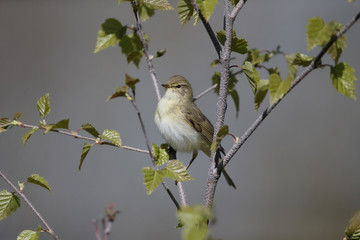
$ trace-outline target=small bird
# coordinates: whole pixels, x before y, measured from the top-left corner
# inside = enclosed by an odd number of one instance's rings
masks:
[[[193,101],[193,94],[191,85],[185,77],[178,75],[174,75],[164,84],[161,85],[167,89],[165,93],[158,103],[155,113],[155,122],[163,137],[168,144],[175,150],[181,152],[192,152],[193,154],[192,158],[188,166],[188,168],[197,156],[199,150],[203,151],[209,158],[211,154],[210,148],[214,132],[214,128],[212,124]],[[229,185],[236,188],[235,184],[224,168],[223,173],[226,180]],[[221,146],[221,151],[224,152],[224,150]]]

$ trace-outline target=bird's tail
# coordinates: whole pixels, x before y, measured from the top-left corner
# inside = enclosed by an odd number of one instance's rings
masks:
[[[224,168],[222,172],[228,184],[235,189],[236,189],[236,186],[232,179],[228,173],[225,168]]]

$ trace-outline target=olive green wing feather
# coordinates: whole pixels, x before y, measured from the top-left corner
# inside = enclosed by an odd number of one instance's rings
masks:
[[[190,125],[202,136],[207,143],[209,143],[209,147],[211,145],[214,131],[214,128],[212,124],[194,103],[193,103],[187,108],[182,110],[184,114],[185,118],[185,119],[188,123]]]

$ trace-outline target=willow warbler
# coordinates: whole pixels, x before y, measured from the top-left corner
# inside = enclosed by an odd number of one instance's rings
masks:
[[[203,151],[209,158],[211,154],[210,148],[214,132],[214,127],[193,101],[193,94],[191,85],[184,76],[176,75],[170,78],[166,83],[161,85],[167,89],[164,95],[158,103],[155,113],[155,122],[163,137],[168,144],[175,150],[181,152],[192,152],[193,154],[192,158],[188,167],[197,156],[199,150]],[[229,185],[236,188],[234,183],[224,168],[223,173]],[[223,153],[225,151],[221,149]]]

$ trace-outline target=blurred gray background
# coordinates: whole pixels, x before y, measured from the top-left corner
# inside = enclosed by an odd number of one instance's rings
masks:
[[[255,132],[227,167],[239,189],[233,190],[221,179],[216,193],[215,210],[217,221],[211,228],[213,236],[222,239],[341,239],[352,213],[360,209],[360,127],[360,103],[341,95],[332,87],[328,68],[312,73],[279,105]],[[153,121],[156,99],[149,73],[143,59],[139,69],[128,63],[117,46],[93,55],[98,30],[106,18],[116,17],[124,24],[135,24],[129,2],[118,5],[116,0],[61,1],[49,0],[28,1],[0,0],[0,72],[1,76],[0,99],[0,117],[12,117],[15,112],[23,112],[22,122],[37,125],[39,118],[35,102],[46,93],[50,93],[52,110],[47,119],[50,124],[70,117],[70,127],[75,130],[88,121],[101,131],[108,128],[118,130],[125,145],[146,149],[137,116],[129,102],[119,99],[106,103],[106,98],[119,86],[123,85],[125,72],[142,80],[137,86],[137,103],[142,113],[151,143],[159,144],[163,141]],[[174,205],[161,187],[147,197],[141,172],[142,167],[151,165],[149,157],[143,154],[104,146],[96,146],[91,149],[79,174],[77,170],[83,141],[53,133],[33,135],[25,147],[20,139],[28,129],[15,128],[0,135],[0,170],[14,182],[25,181],[30,174],[37,173],[48,179],[52,193],[34,185],[27,185],[25,191],[31,201],[62,239],[95,239],[92,219],[103,216],[105,204],[114,203],[121,212],[113,226],[110,239],[181,239],[180,230],[175,228],[177,224]],[[241,11],[235,24],[237,35],[248,40],[250,48],[273,49],[279,44],[286,53],[306,52],[305,27],[309,17],[320,16],[328,22],[332,20],[345,24],[359,11],[360,2],[349,4],[344,0],[272,0],[250,0]],[[160,49],[167,49],[166,56],[153,60],[158,78],[163,83],[173,74],[182,74],[192,82],[195,96],[211,85],[213,70],[208,65],[217,56],[202,24],[180,26],[176,12],[164,10],[143,24],[143,29],[151,37],[150,50],[153,54]],[[253,111],[253,96],[246,79],[242,77],[237,86],[241,98],[239,119],[236,119],[234,104],[230,98],[226,120],[232,133],[240,137],[268,104],[267,99],[258,113]],[[0,240],[14,239],[24,229],[35,229],[40,222],[24,202],[22,207],[8,218],[0,222]],[[201,153],[189,171],[197,180],[183,184],[190,204],[202,203],[208,167],[205,155]],[[354,67],[358,78],[360,69],[359,59],[360,25],[358,22],[347,34],[347,47],[341,59]],[[216,95],[211,92],[196,102],[213,123],[215,119]],[[209,22],[217,32],[222,28],[222,0]],[[283,77],[287,75],[284,59],[280,56],[274,58],[271,66],[280,65]],[[228,150],[234,143],[230,136],[223,141]],[[180,154],[178,159],[188,162],[191,154]],[[4,181],[0,180],[0,188],[12,191]],[[178,196],[172,181],[167,181],[174,194]],[[234,54],[238,59],[233,63],[241,64],[244,58]],[[51,239],[48,235],[42,234],[41,239]],[[317,55],[318,48],[308,54]],[[261,78],[269,77],[261,71]],[[356,93],[360,97],[358,81]],[[175,7],[177,1],[169,1]],[[327,57],[324,62],[333,63]]]

